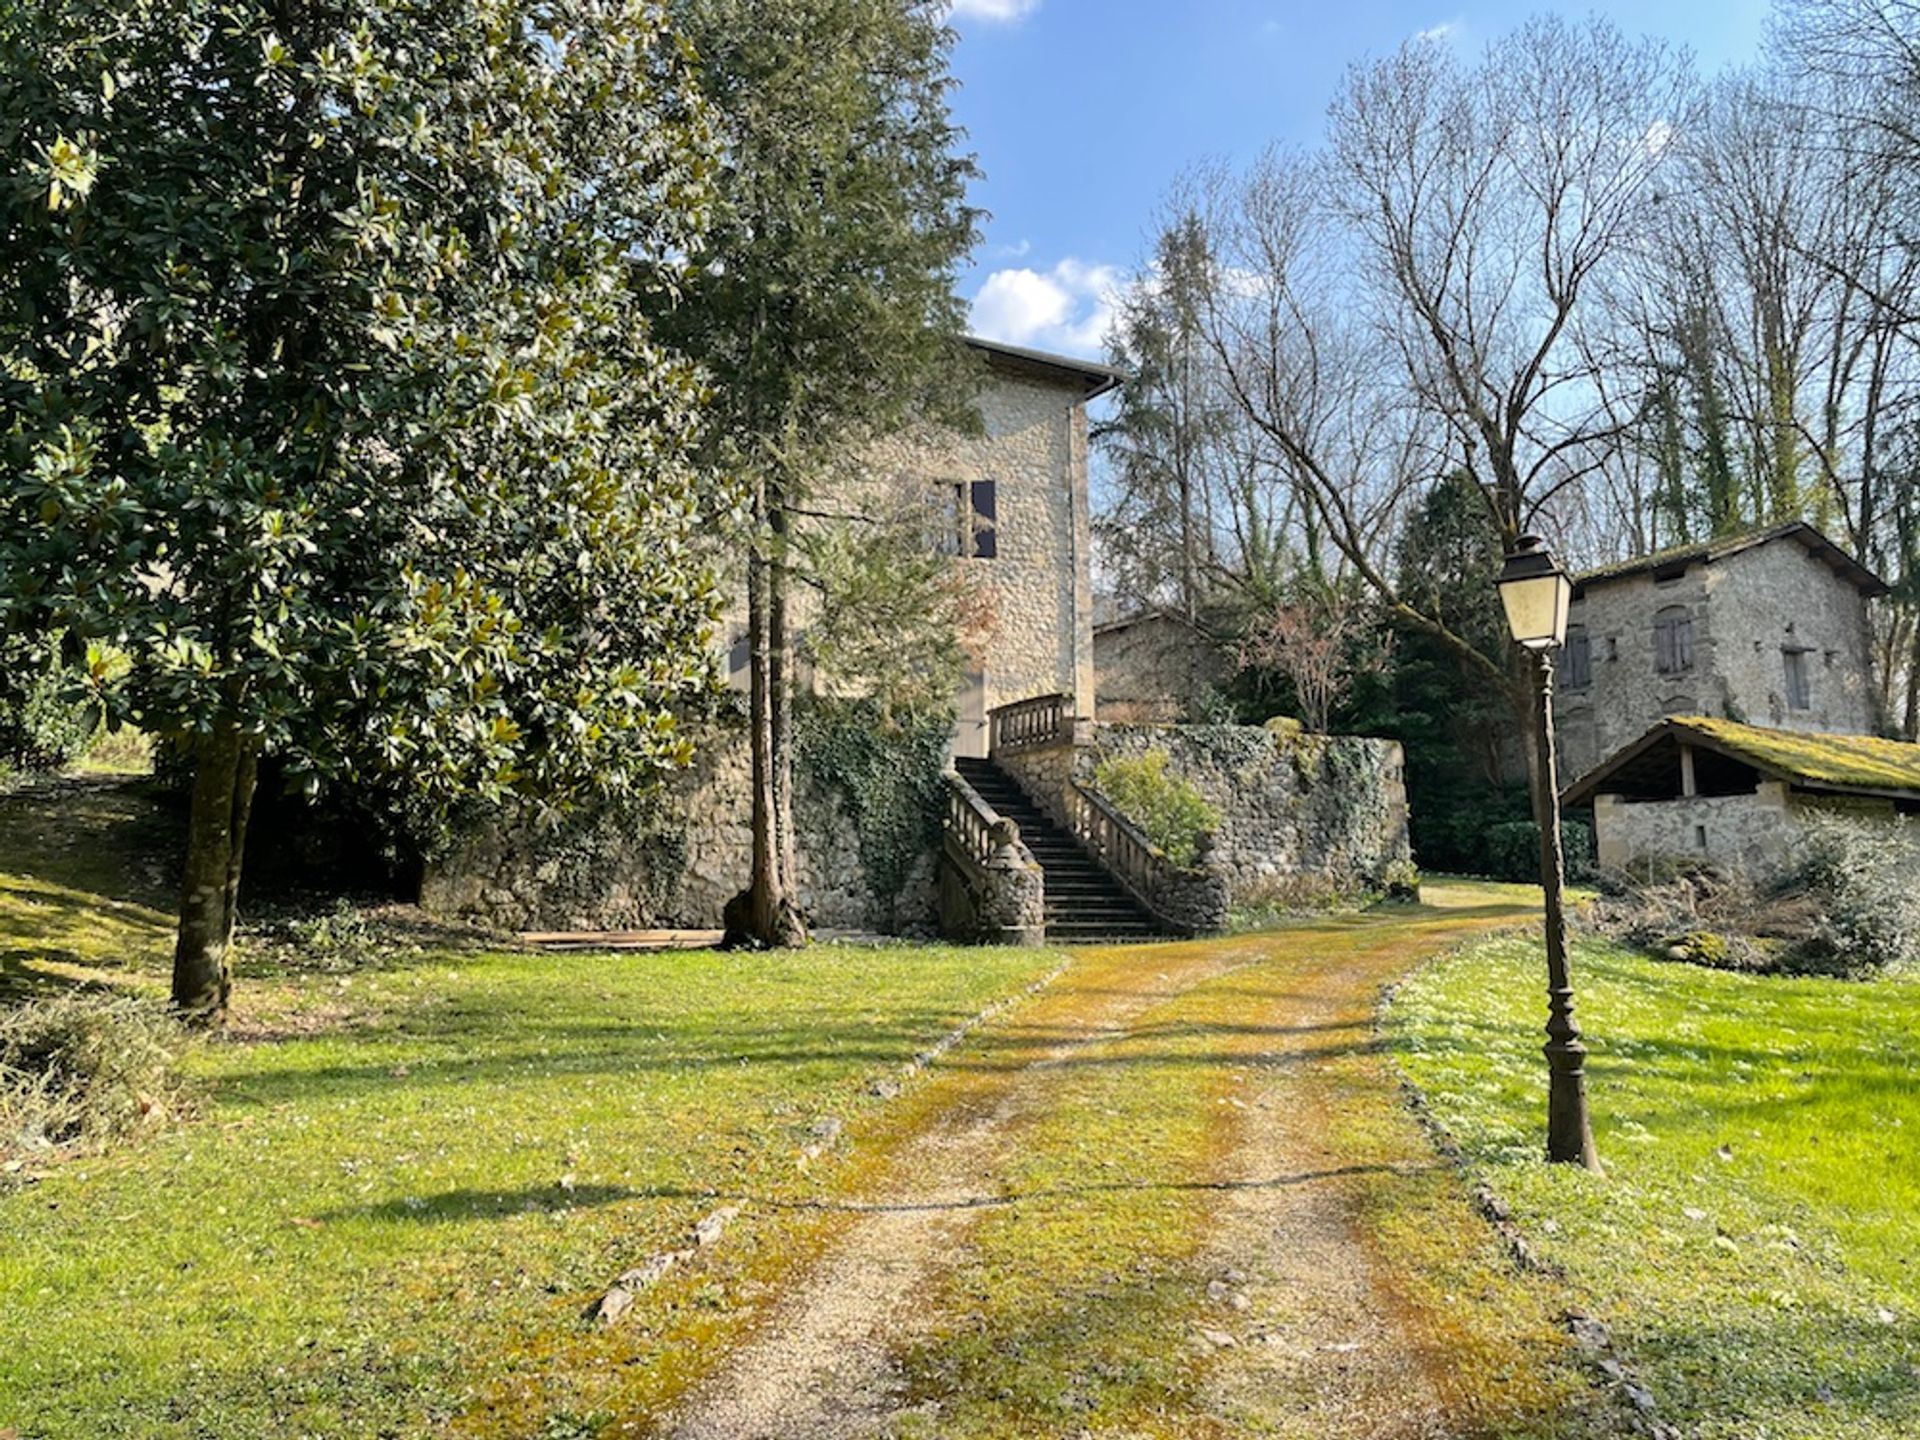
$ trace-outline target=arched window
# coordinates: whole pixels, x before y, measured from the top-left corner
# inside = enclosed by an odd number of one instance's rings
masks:
[[[1656,672],[1662,674],[1677,674],[1689,671],[1693,668],[1693,654],[1690,612],[1685,607],[1673,606],[1658,611],[1654,619],[1654,643]]]

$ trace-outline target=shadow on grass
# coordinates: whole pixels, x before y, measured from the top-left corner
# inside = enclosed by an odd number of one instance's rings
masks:
[[[329,1223],[362,1220],[427,1224],[478,1219],[506,1219],[530,1213],[549,1213],[632,1201],[728,1203],[769,1211],[846,1214],[934,1213],[1012,1209],[1052,1201],[1070,1201],[1103,1195],[1225,1194],[1283,1189],[1360,1176],[1383,1174],[1411,1176],[1443,1167],[1437,1162],[1421,1165],[1355,1164],[1245,1180],[1159,1180],[1107,1181],[1019,1190],[1001,1190],[944,1200],[888,1202],[783,1197],[775,1194],[674,1186],[579,1185],[570,1190],[553,1185],[504,1190],[462,1188],[424,1196],[402,1196],[368,1205],[335,1208],[315,1217]]]
[[[550,1214],[641,1199],[688,1199],[708,1192],[652,1190],[614,1185],[584,1184],[566,1190],[557,1185],[496,1190],[463,1188],[428,1196],[403,1196],[371,1205],[339,1208],[320,1213],[315,1218],[327,1223],[361,1220],[430,1224],[490,1219],[507,1219],[529,1214]]]
[[[1888,1324],[1822,1304],[1796,1307],[1717,1309],[1711,1317],[1668,1320],[1645,1317],[1621,1323],[1615,1331],[1642,1364],[1664,1420],[1712,1421],[1717,1433],[1766,1434],[1785,1423],[1817,1421],[1820,1434],[1850,1434],[1854,1426],[1877,1421],[1889,1434],[1920,1434],[1920,1321],[1911,1317]]]
[[[820,1065],[886,1072],[949,1029],[959,1017],[947,1012],[900,1016],[880,1027],[852,1018],[837,1022],[814,1016],[802,1027],[775,1031],[734,1025],[675,1036],[656,1019],[630,1023],[529,1021],[491,1010],[479,1023],[464,1027],[436,1014],[434,1027],[384,1032],[381,1056],[361,1062],[316,1066],[266,1064],[289,1045],[249,1052],[261,1065],[222,1068],[221,1087],[234,1098],[260,1105],[294,1100],[318,1106],[360,1092],[393,1089],[395,1061],[404,1054],[409,1086],[481,1085],[547,1079],[725,1070],[751,1066],[797,1068]],[[1291,1066],[1380,1051],[1383,1044],[1363,1019],[1351,1022],[1292,1026],[1168,1023],[1124,1031],[1090,1031],[1068,1026],[1014,1026],[970,1037],[965,1045],[939,1058],[937,1070],[1004,1075],[1039,1065],[1058,1070],[1191,1069],[1258,1064],[1261,1052],[1196,1042],[1329,1035],[1328,1044],[1287,1045],[1284,1059]]]

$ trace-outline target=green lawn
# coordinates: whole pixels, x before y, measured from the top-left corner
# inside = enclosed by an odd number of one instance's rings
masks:
[[[1920,1435],[1920,984],[1746,977],[1660,962],[1597,943],[1578,947],[1576,980],[1581,1020],[1593,1052],[1589,1067],[1597,1139],[1609,1172],[1603,1179],[1541,1162],[1545,1066],[1537,1048],[1545,998],[1538,942],[1507,938],[1479,945],[1435,965],[1402,990],[1391,1016],[1391,1036],[1403,1066],[1544,1258],[1566,1270],[1568,1290],[1604,1320],[1665,1419],[1700,1437],[1839,1437],[1867,1440]]]
[[[200,1116],[128,1152],[49,1165],[37,1181],[0,1189],[0,1431],[36,1437],[438,1435],[464,1415],[520,1397],[531,1414],[587,1412],[626,1367],[658,1363],[667,1308],[708,1304],[699,1283],[661,1286],[606,1344],[578,1344],[580,1310],[617,1273],[656,1252],[684,1245],[689,1227],[724,1195],[791,1177],[815,1121],[876,1106],[869,1084],[967,1016],[1051,970],[1059,957],[1035,951],[822,947],[798,955],[466,953],[433,947],[359,973],[244,978],[237,995],[243,1039],[201,1043],[186,1060]],[[0,971],[16,991],[89,981],[154,991],[162,978],[168,920],[125,856],[103,845],[141,813],[123,791],[98,783],[66,788],[64,819],[34,818],[47,793],[0,798]]]

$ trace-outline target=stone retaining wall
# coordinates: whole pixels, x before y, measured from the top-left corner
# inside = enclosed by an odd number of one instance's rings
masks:
[[[1081,778],[1088,779],[1101,760],[1114,756],[1137,758],[1157,748],[1169,754],[1168,769],[1198,790],[1222,815],[1206,868],[1225,876],[1233,906],[1356,893],[1375,888],[1411,862],[1403,756],[1398,742],[1350,736],[1323,736],[1263,727],[1227,725],[1098,725],[1076,759]]]
[[[746,882],[750,871],[751,763],[744,726],[728,723],[699,738],[694,766],[655,797],[542,827],[529,820],[492,822],[425,871],[420,904],[431,913],[504,930],[561,929],[720,928],[722,907]],[[858,829],[843,796],[801,774],[795,776],[799,899],[812,927],[913,934],[932,932],[937,914],[934,836],[896,894],[878,896],[861,857]]]

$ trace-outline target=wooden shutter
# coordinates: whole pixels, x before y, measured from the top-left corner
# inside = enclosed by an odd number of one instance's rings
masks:
[[[970,498],[972,517],[973,542],[970,553],[976,558],[988,559],[997,558],[997,505],[996,482],[992,480],[977,480],[971,483]]]

